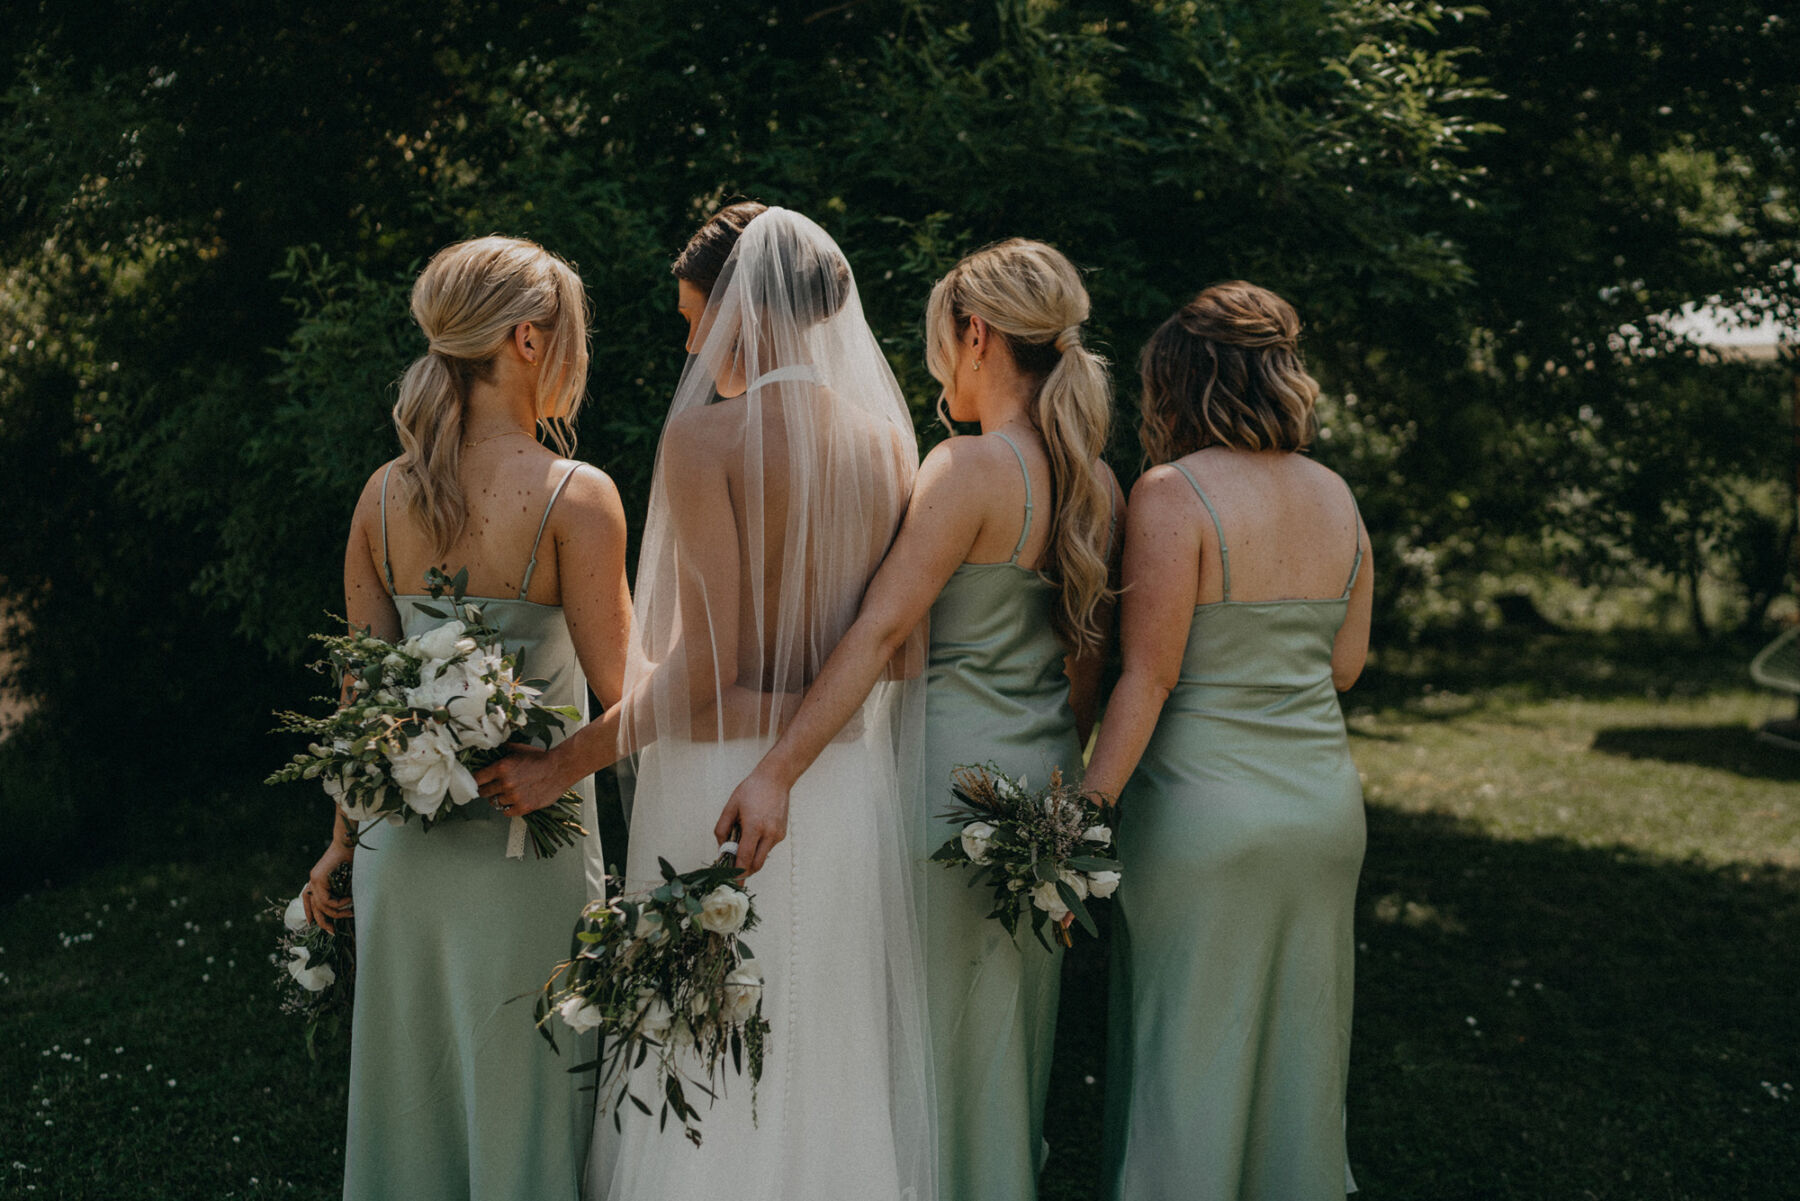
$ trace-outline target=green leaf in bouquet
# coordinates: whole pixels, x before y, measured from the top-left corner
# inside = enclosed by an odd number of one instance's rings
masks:
[[[1033,875],[1037,881],[1047,883],[1059,881],[1058,871],[1054,863],[1048,860],[1040,859],[1033,866]]]
[[[627,1096],[631,1103],[646,1116],[650,1116],[653,1112],[648,1105],[634,1094],[627,1093]]]
[[[1095,856],[1073,856],[1066,860],[1066,865],[1073,869],[1086,872],[1103,871],[1122,871],[1122,865],[1119,861]]]
[[[669,862],[665,858],[659,857],[657,861],[662,876],[665,881],[673,881],[678,875]]]
[[[755,954],[751,949],[748,944],[741,939],[738,939],[736,944],[741,960],[750,960],[755,958]]]
[[[1093,937],[1099,937],[1098,928],[1082,900],[1075,892],[1071,885],[1059,878],[1056,883],[1057,892],[1064,905],[1068,907],[1085,930]]]
[[[440,620],[449,620],[449,614],[440,609],[414,601],[414,609],[418,612],[432,618]]]
[[[467,585],[469,576],[468,568],[465,566],[458,571],[451,581],[451,586],[456,599],[459,603],[466,594]]]

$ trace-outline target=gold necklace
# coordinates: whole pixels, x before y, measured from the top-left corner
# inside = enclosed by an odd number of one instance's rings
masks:
[[[533,437],[517,429],[507,431],[472,442],[464,442],[461,450],[468,451],[492,441],[511,436]],[[532,441],[536,441],[534,436]]]

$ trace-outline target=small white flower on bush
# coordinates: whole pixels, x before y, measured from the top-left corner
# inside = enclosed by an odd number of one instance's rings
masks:
[[[559,1015],[568,1026],[578,1034],[599,1026],[603,1019],[602,1011],[582,996],[570,996],[558,1008]]]
[[[746,892],[723,884],[703,898],[699,924],[706,930],[718,934],[734,934],[741,928],[750,908],[750,898]]]
[[[754,1010],[761,993],[763,976],[755,960],[747,960],[727,976],[724,982],[724,1003],[720,1016],[721,1020],[728,1023],[741,1023],[749,1019]]]
[[[1096,825],[1085,829],[1083,836],[1084,840],[1093,842],[1103,845],[1110,843],[1112,836],[1111,830],[1106,825]]]
[[[287,930],[297,933],[303,931],[308,924],[306,916],[302,897],[296,896],[289,902],[284,911],[283,922]]]
[[[1109,897],[1116,891],[1122,875],[1117,871],[1109,871],[1088,872],[1088,885],[1090,894],[1095,898],[1104,899]]]
[[[335,979],[335,971],[327,964],[322,964],[315,967],[308,967],[309,955],[305,947],[292,947],[290,951],[290,961],[287,965],[287,970],[302,987],[309,991],[316,992],[321,991],[330,985]]]
[[[976,821],[964,827],[960,836],[963,849],[973,863],[983,866],[989,862],[988,851],[991,841],[997,829],[989,823]]]

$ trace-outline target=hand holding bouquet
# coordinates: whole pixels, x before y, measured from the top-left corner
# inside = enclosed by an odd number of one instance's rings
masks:
[[[586,905],[576,927],[570,960],[557,964],[535,1006],[538,1028],[555,1049],[550,1021],[554,1014],[577,1033],[598,1028],[602,1043],[598,1058],[571,1070],[596,1070],[600,1104],[610,1104],[616,1129],[627,1101],[647,1116],[658,1101],[661,1128],[673,1114],[689,1141],[700,1146],[699,1112],[687,1094],[690,1087],[716,1099],[725,1059],[740,1076],[748,1059],[753,1103],[770,1024],[762,1017],[762,975],[741,935],[755,926],[758,918],[734,861],[737,846],[727,841],[715,865],[678,875],[666,860],[658,860],[664,883],[647,893],[612,896]],[[631,1090],[630,1073],[655,1056],[656,1088],[648,1101]]]
[[[1058,937],[1068,946],[1067,919],[1077,920],[1092,936],[1099,933],[1084,901],[1112,896],[1120,880],[1121,864],[1101,853],[1111,844],[1110,811],[1063,780],[1060,769],[1052,770],[1049,788],[1030,792],[1024,779],[1012,779],[991,765],[958,767],[952,774],[952,792],[963,804],[941,815],[962,825],[961,831],[930,857],[935,862],[976,868],[969,884],[990,883],[996,896],[991,916],[1015,936],[1020,919],[1029,912],[1032,930],[1048,950],[1044,926],[1054,921]]]
[[[313,636],[327,646],[327,657],[312,666],[344,684],[344,700],[325,718],[279,712],[279,731],[305,734],[314,740],[268,783],[316,778],[352,823],[381,817],[396,823],[417,817],[426,828],[450,815],[467,816],[461,809],[479,795],[472,771],[500,758],[508,741],[548,742],[565,719],[579,716],[574,707],[541,705],[538,690],[518,678],[518,656],[506,652],[497,630],[483,625],[479,606],[463,603],[466,570],[452,579],[434,569],[427,576],[432,597],[452,596],[444,608],[418,607],[443,624],[395,644],[354,628],[343,634]],[[586,835],[579,821],[581,797],[571,791],[546,808],[515,818],[506,855],[521,858],[527,833],[540,859]]]
[[[307,920],[301,896],[285,904],[271,907],[271,913],[283,923],[276,954],[270,957],[279,967],[277,983],[282,1011],[306,1018],[305,1040],[309,1056],[316,1056],[316,1038],[322,1029],[331,1037],[350,1008],[354,990],[355,959],[353,926],[345,926],[334,934]],[[351,867],[346,862],[333,873],[331,884],[334,896],[349,896]]]

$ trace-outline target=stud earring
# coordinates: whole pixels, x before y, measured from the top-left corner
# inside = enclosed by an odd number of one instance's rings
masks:
[[[973,365],[973,371],[978,372],[981,368],[981,360],[977,359]]]

